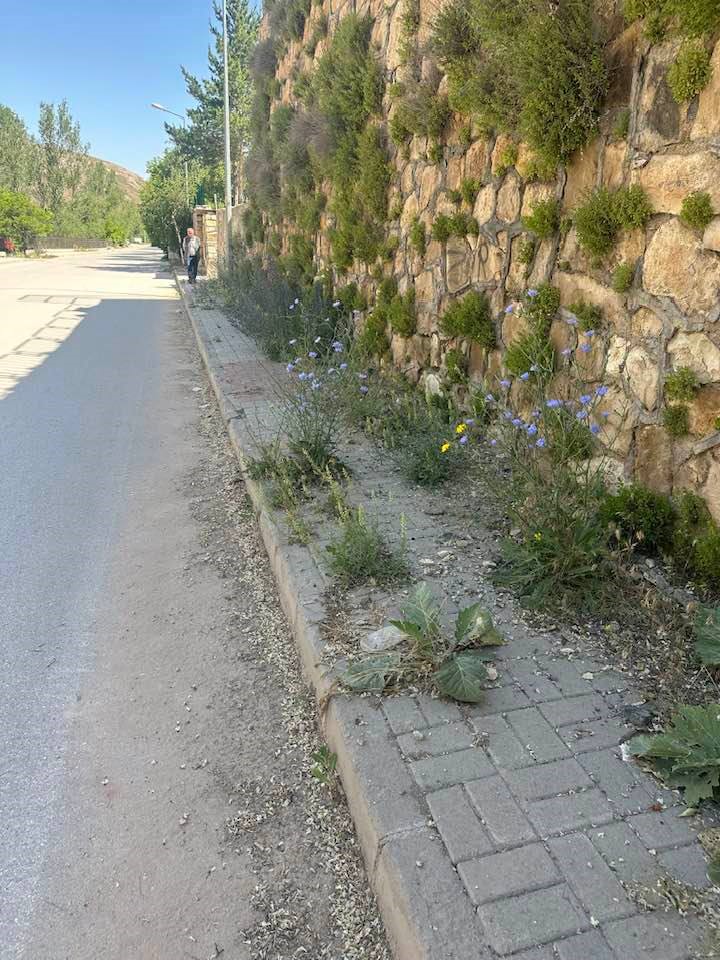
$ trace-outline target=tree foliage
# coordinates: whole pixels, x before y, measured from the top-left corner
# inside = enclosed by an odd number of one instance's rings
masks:
[[[21,193],[0,189],[0,236],[9,238],[20,250],[24,251],[35,243],[37,238],[47,235],[50,231],[53,221],[52,214]]]
[[[208,52],[208,76],[200,79],[182,67],[188,93],[196,105],[188,110],[189,125],[185,126],[166,124],[168,134],[183,156],[198,161],[207,167],[222,166],[224,154],[223,109],[224,104],[222,6],[214,2],[214,21],[210,26],[212,42]],[[259,15],[249,7],[248,0],[230,0],[227,6],[231,151],[235,168],[235,184],[239,183],[238,174],[248,145],[252,95],[252,85],[250,73],[250,59],[257,37]]]
[[[184,163],[178,149],[171,149],[148,165],[148,179],[141,190],[140,211],[150,242],[167,252],[171,250],[179,251],[182,237],[192,222],[192,212],[186,189]],[[209,171],[197,161],[191,161],[188,165],[190,200],[203,185]]]

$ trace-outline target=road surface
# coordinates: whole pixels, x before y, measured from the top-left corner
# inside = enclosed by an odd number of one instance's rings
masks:
[[[74,254],[41,261],[0,261],[0,957],[4,960],[242,960],[278,956],[385,957],[385,946],[355,851],[338,874],[338,848],[351,842],[345,809],[323,797],[306,773],[315,735],[312,717],[289,725],[306,731],[298,744],[287,731],[288,703],[304,703],[299,683],[289,699],[287,680],[294,668],[285,664],[281,684],[266,661],[266,650],[291,648],[247,508],[173,283],[155,250],[138,248]],[[307,823],[339,823],[333,840],[322,830],[320,849]],[[356,929],[373,931],[344,954],[337,944],[356,936]],[[330,895],[334,885],[349,891],[343,911]]]

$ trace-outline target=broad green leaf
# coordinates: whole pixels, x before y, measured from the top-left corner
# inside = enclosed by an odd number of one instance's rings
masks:
[[[388,622],[419,644],[422,644],[424,640],[424,636],[421,628],[414,622],[406,620],[392,620]]]
[[[477,644],[483,646],[497,646],[504,642],[502,637],[493,624],[492,617],[488,609],[479,604],[464,609],[459,615],[456,627],[456,637],[458,643]],[[463,618],[463,637],[458,636],[461,618]]]
[[[708,864],[707,873],[708,878],[715,886],[720,886],[720,858],[716,857]]]
[[[381,692],[386,686],[390,677],[399,672],[402,660],[398,653],[388,653],[369,657],[352,663],[341,677],[342,682],[351,689],[362,692]]]
[[[402,609],[403,619],[411,622],[419,628],[425,641],[433,648],[441,635],[442,629],[439,604],[426,583],[419,584],[411,598]]]
[[[434,680],[439,692],[457,701],[474,703],[478,702],[483,698],[485,686],[487,679],[487,672],[483,658],[474,651],[464,651],[450,657],[434,674]]]
[[[702,800],[712,797],[720,785],[720,703],[699,707],[687,705],[680,707],[672,719],[668,729],[659,734],[638,736],[630,743],[630,750],[633,755],[651,759],[658,773],[670,786],[685,789],[685,803],[693,807]]]
[[[699,659],[708,666],[720,666],[720,607],[714,609],[703,605],[699,610],[694,623],[695,651]]]

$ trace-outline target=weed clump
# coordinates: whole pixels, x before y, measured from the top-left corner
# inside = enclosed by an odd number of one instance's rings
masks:
[[[665,382],[665,392],[668,399],[673,401],[684,402],[692,402],[700,386],[696,373],[690,367],[681,367],[667,375]]]
[[[643,189],[636,185],[611,191],[606,188],[600,188],[592,192],[574,212],[574,223],[581,247],[593,256],[599,258],[610,252],[614,246],[621,230],[642,228],[646,225],[653,213],[653,209]]]
[[[553,199],[540,201],[527,216],[523,218],[523,226],[541,240],[548,238],[558,231],[560,223],[558,200]]]
[[[668,434],[674,438],[679,438],[686,435],[689,431],[689,408],[684,404],[674,404],[666,407],[663,413],[663,423]]]
[[[487,349],[492,349],[496,342],[495,328],[492,319],[489,301],[485,293],[471,291],[461,299],[453,302],[448,308],[440,320],[440,329],[448,337],[462,337],[473,340]]]
[[[340,534],[334,543],[327,546],[330,569],[336,575],[343,585],[347,586],[371,580],[381,584],[405,578],[407,574],[407,565],[403,551],[393,551],[386,542],[380,531],[377,520],[368,517],[362,508],[350,509],[342,505],[340,509]]]
[[[687,196],[683,201],[680,216],[681,221],[687,226],[696,230],[703,231],[714,218],[715,213],[710,195],[703,191],[695,191]]]
[[[631,288],[635,272],[635,264],[624,262],[617,265],[613,272],[612,281],[613,290],[618,293],[626,293]]]
[[[701,42],[688,42],[683,46],[668,72],[667,82],[674,98],[678,103],[688,102],[700,93],[709,83],[712,73],[710,54]]]
[[[424,256],[426,249],[426,232],[425,225],[416,217],[411,224],[408,236],[410,244],[418,255]]]

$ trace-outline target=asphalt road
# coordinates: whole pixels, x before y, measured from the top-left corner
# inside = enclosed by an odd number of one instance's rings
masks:
[[[210,719],[211,691],[229,672],[223,651],[225,588],[220,577],[197,562],[198,526],[192,515],[192,476],[207,455],[196,429],[204,381],[175,289],[157,251],[135,246],[125,250],[63,255],[43,261],[0,261],[0,956],[5,960],[126,960],[212,956],[221,943],[227,959],[244,956],[239,930],[253,919],[248,904],[253,879],[240,856],[228,863],[221,841],[230,787],[217,772],[233,747]]]

